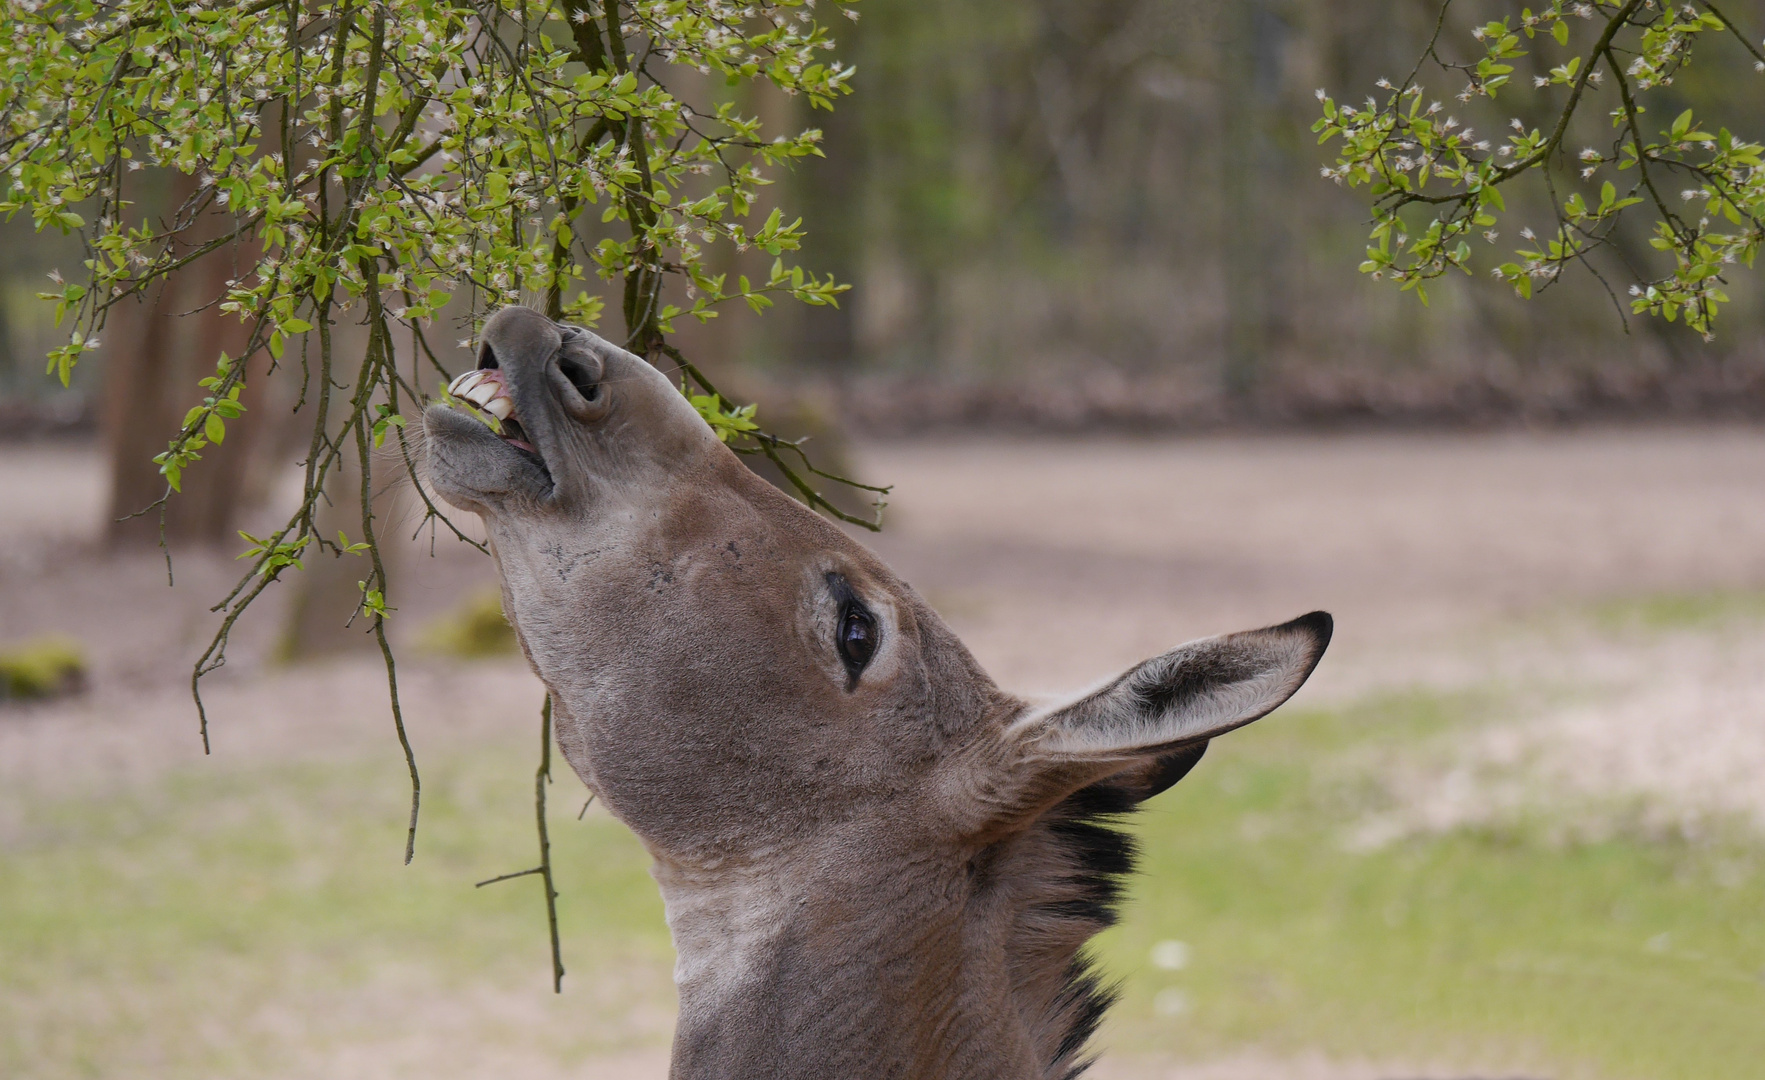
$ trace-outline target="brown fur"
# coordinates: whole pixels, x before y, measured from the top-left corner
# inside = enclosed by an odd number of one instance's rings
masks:
[[[516,307],[487,323],[480,363],[500,365],[534,456],[506,444],[474,420],[440,406],[427,413],[431,481],[446,500],[483,515],[504,585],[505,606],[531,665],[553,695],[559,745],[575,770],[649,848],[677,945],[681,1008],[672,1074],[679,1080],[805,1078],[1062,1078],[1084,1069],[1083,1045],[1109,1000],[1080,954],[1085,940],[1110,923],[1132,847],[1106,823],[1181,777],[1212,737],[1272,710],[1303,683],[1329,639],[1328,615],[1180,647],[1059,708],[1036,709],[997,688],[931,609],[867,550],[748,471],[656,369],[591,335]],[[875,617],[879,644],[857,677],[835,641],[853,596]],[[592,384],[588,396],[561,373],[565,365]]]

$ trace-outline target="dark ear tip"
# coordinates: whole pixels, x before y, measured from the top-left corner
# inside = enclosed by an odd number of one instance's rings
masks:
[[[1323,653],[1332,639],[1334,622],[1333,617],[1326,611],[1314,611],[1274,628],[1278,630],[1304,632],[1316,640],[1319,657]]]

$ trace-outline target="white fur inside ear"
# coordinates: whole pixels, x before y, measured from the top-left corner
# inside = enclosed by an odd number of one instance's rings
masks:
[[[1207,738],[1253,721],[1278,707],[1304,683],[1322,651],[1322,640],[1304,628],[1290,625],[1193,642],[1147,661],[1075,699],[1037,709],[1015,722],[1007,734],[1034,741],[1036,752],[1056,757],[1103,758],[1135,755],[1153,748]]]

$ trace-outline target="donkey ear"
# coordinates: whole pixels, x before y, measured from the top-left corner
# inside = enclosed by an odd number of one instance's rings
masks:
[[[1198,761],[1208,739],[1261,718],[1289,699],[1313,672],[1332,636],[1333,620],[1328,613],[1314,612],[1282,625],[1195,641],[1135,666],[1102,687],[1075,700],[1036,710],[1012,724],[1010,733],[1022,741],[1031,757],[1056,766],[1122,763],[1143,799],[1171,785]]]

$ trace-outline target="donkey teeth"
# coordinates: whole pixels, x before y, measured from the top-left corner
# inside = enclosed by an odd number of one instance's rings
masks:
[[[475,369],[459,376],[448,385],[448,393],[462,398],[466,393],[480,382],[483,374],[482,370]]]
[[[500,421],[508,418],[513,410],[513,402],[499,383],[489,380],[485,380],[469,390],[465,396],[480,408],[492,414]]]
[[[452,381],[447,389],[450,394],[474,405],[495,417],[499,421],[506,420],[513,412],[513,404],[501,379],[492,375],[486,369],[478,369],[466,373]]]

